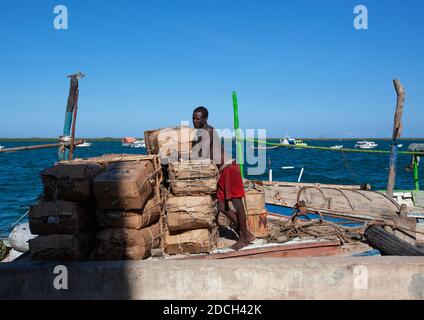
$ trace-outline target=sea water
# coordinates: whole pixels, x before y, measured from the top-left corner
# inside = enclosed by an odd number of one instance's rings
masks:
[[[374,190],[382,190],[386,189],[389,164],[389,154],[357,153],[346,153],[305,149],[294,149],[279,148],[266,151],[266,171],[260,176],[248,176],[247,171],[248,165],[244,166],[245,177],[249,179],[268,180],[270,167],[273,172],[273,180],[296,182],[303,167],[302,182],[334,184],[358,184],[369,183]],[[53,165],[58,159],[57,148],[7,153],[0,153],[0,236],[7,236],[13,224],[28,211],[29,206],[33,204],[42,192],[42,185],[39,174],[41,170]],[[147,149],[122,147],[120,141],[108,142],[95,141],[91,147],[76,148],[74,156],[79,158],[96,156],[111,153],[145,154]],[[411,163],[411,155],[399,155],[396,180],[396,189],[410,190],[414,188],[412,172],[407,172],[404,168]],[[344,145],[344,148],[354,148],[356,141],[349,140],[322,141],[318,140],[305,141],[308,145],[329,147],[335,145]],[[5,148],[22,146],[42,144],[51,142],[36,141],[38,142],[0,142]],[[379,150],[390,150],[390,140],[376,140]],[[403,147],[399,151],[406,151],[409,144],[418,141],[402,140]],[[419,175],[423,180],[424,185],[424,164],[419,167]],[[282,167],[295,167],[290,169],[283,170]],[[26,221],[26,216],[21,221]]]

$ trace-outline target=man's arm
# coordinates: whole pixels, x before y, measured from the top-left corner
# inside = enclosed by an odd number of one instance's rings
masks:
[[[225,161],[225,150],[220,138],[213,128],[207,128],[208,132],[209,132],[210,142],[210,159],[215,162],[215,163],[218,167],[219,168]],[[219,152],[220,154],[220,159],[216,162],[214,156],[214,151]],[[216,145],[213,144],[216,143]]]

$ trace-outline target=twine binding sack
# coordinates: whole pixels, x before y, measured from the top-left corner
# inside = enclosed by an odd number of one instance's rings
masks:
[[[216,246],[218,235],[218,228],[213,228],[212,230],[208,229],[199,229],[187,231],[175,234],[170,234],[165,224],[165,230],[162,241],[163,241],[163,248],[164,252],[170,255],[181,254],[190,254],[209,253],[216,248]]]
[[[163,199],[159,199],[155,196],[148,200],[145,206],[142,210],[122,211],[118,210],[112,211],[107,211],[97,210],[97,223],[103,228],[122,228],[141,229],[154,223],[158,221],[162,210],[163,203]]]
[[[211,160],[207,159],[208,160],[190,160],[174,162],[169,164],[169,180],[173,193],[178,196],[191,195],[197,195],[212,194],[216,193],[218,177],[219,172],[215,164]]]
[[[94,235],[88,232],[85,232],[74,235],[56,234],[40,236],[29,241],[31,260],[44,260],[67,261],[77,261],[86,260],[92,250],[94,242]]]
[[[172,233],[185,230],[200,229],[204,228],[211,229],[216,225],[215,221],[216,221],[217,210],[216,201],[209,194],[204,196],[186,196],[182,197],[170,196],[167,200],[165,207],[168,230]]]
[[[218,169],[214,162],[209,159],[203,160],[185,160],[174,162],[169,164],[169,178],[172,180],[196,179],[209,178],[217,178],[219,173]]]
[[[100,210],[112,210],[116,209],[127,210],[141,210],[151,196],[156,184],[155,175],[159,173],[160,169],[155,169],[155,165],[151,158],[147,157],[146,159],[140,159],[136,161],[117,162],[111,163],[103,173],[96,177],[93,183],[94,194],[96,198],[96,202]]]
[[[120,228],[106,229],[96,235],[96,245],[94,253],[95,259],[104,260],[138,260],[150,257],[152,249],[160,247],[161,237],[159,223],[157,223],[140,230]]]
[[[263,187],[256,184],[245,184],[245,200],[244,205],[246,213],[246,220],[247,226],[249,231],[259,238],[268,236],[267,221],[267,212],[265,200],[265,195]]]
[[[247,215],[259,214],[264,212],[266,211],[265,194],[263,188],[255,184],[246,187],[246,184],[245,187],[245,203],[244,203]]]
[[[32,234],[40,235],[59,234],[75,234],[87,228],[91,222],[94,215],[92,207],[90,203],[70,202],[69,201],[55,200],[50,201],[42,199],[29,210],[29,225]]]
[[[92,182],[94,178],[104,170],[103,166],[95,162],[80,161],[60,163],[50,168],[43,170],[40,174],[44,189],[44,195],[50,199],[56,199],[72,201],[84,201],[89,200],[92,195]]]
[[[195,130],[187,126],[177,126],[177,127],[158,129],[145,131],[144,135],[148,154],[160,155],[162,160],[175,157],[175,161],[182,155],[186,155],[187,160],[189,158],[189,154],[192,148],[193,142],[195,139]]]

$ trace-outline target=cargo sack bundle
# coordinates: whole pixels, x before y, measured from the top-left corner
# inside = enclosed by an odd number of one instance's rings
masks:
[[[84,201],[89,200],[92,195],[92,182],[94,178],[104,170],[104,166],[98,163],[87,161],[75,161],[73,162],[59,163],[53,167],[45,169],[40,173],[42,182],[44,187],[44,196],[50,199],[57,199],[71,201]]]
[[[264,190],[262,187],[256,184],[252,184],[248,185],[245,184],[245,205],[246,213],[249,215],[260,214],[266,211],[265,195]]]
[[[193,141],[195,141],[195,130],[187,126],[179,126],[175,127],[145,131],[144,135],[148,154],[152,154],[159,155],[163,160],[169,158],[173,159],[175,162],[179,157],[183,156],[189,159],[189,154],[193,145]]]
[[[265,195],[263,187],[257,184],[251,183],[245,183],[244,187],[245,189],[245,198],[244,205],[246,213],[246,219],[248,230],[252,233],[259,238],[268,236],[267,221],[267,212],[265,199]]]
[[[107,229],[97,234],[95,250],[93,256],[94,259],[103,260],[138,260],[150,257],[151,253],[151,249],[160,248],[161,236],[159,223],[157,223],[139,230],[120,228]]]
[[[31,208],[29,212],[29,225],[32,234],[42,235],[57,234],[75,234],[87,228],[93,219],[94,215],[94,211],[90,203],[73,202],[58,200],[49,200],[41,199],[33,206]]]
[[[29,241],[30,252],[32,260],[46,260],[69,261],[79,261],[88,259],[94,245],[94,235],[88,232],[84,232],[75,235],[59,234],[46,235],[37,237]]]
[[[105,228],[122,228],[141,229],[152,224],[153,223],[158,221],[161,213],[162,212],[163,200],[156,196],[155,196],[148,200],[146,204],[142,210],[123,211],[121,210],[107,211],[97,210],[97,222],[100,227]]]
[[[207,159],[208,160],[186,160],[170,163],[168,168],[169,174],[169,179],[173,194],[177,196],[193,195],[212,194],[216,193],[218,177],[219,172],[215,164],[211,160]]]
[[[162,240],[162,248],[164,252],[170,255],[181,254],[190,254],[209,253],[216,248],[216,245],[218,237],[218,228],[208,229],[198,229],[172,234],[171,235],[165,224],[164,234]]]
[[[209,194],[204,196],[190,196],[180,197],[170,196],[167,200],[165,207],[167,213],[166,215],[166,219],[168,230],[172,233],[185,230],[200,229],[204,228],[211,229],[215,227],[215,224],[217,212],[217,208],[216,201]]]
[[[137,161],[114,162],[109,164],[106,170],[95,178],[93,184],[94,193],[98,207],[100,210],[113,210],[117,209],[126,210],[141,210],[151,196],[156,184],[155,175],[159,173],[160,168],[156,170],[154,161],[149,156],[144,159],[142,158]]]

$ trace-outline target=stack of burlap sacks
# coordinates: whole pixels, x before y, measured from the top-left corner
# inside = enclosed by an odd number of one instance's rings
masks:
[[[218,234],[217,221],[217,203],[215,198],[218,174],[218,170],[215,164],[209,160],[191,160],[170,163],[168,168],[171,193],[166,200],[165,209],[165,214],[162,221],[164,232],[162,246],[164,252],[168,254],[196,253],[208,253],[214,249],[216,245]]]
[[[104,230],[97,233],[95,249],[92,258],[96,260],[138,260],[150,257],[152,249],[159,248],[161,237],[159,219],[163,205],[161,189],[161,167],[157,156],[132,156],[123,161],[111,163],[106,170],[95,178],[93,182],[93,188],[97,206],[96,214],[98,226]]]
[[[209,160],[188,160],[195,136],[195,130],[188,127],[176,127],[154,130],[145,132],[145,139],[148,153],[159,155],[167,177],[167,187],[170,191],[167,196],[164,213],[161,218],[162,238],[162,248],[165,253],[170,255],[188,253],[194,254],[199,253],[208,253],[215,248],[218,235],[216,219],[217,213],[216,193],[218,170],[215,164]]]
[[[71,260],[104,259],[108,260],[127,259],[142,259],[150,256],[150,249],[160,246],[160,231],[158,222],[163,204],[160,186],[161,180],[161,168],[157,156],[111,155],[82,160],[61,162],[41,172],[41,177],[44,187],[44,193],[37,203],[30,209],[29,218],[31,232],[40,236],[30,241],[30,252],[33,260]]]
[[[166,254],[197,253],[209,253],[215,248],[218,236],[216,192],[218,173],[216,165],[211,160],[187,160],[195,139],[195,130],[188,127],[176,127],[148,131],[144,132],[148,155],[109,155],[81,160],[61,162],[41,172],[41,176],[44,187],[44,193],[37,203],[30,209],[29,218],[31,232],[40,236],[30,241],[30,252],[33,260],[104,260],[145,259],[151,255],[151,250],[160,247]],[[248,227],[256,236],[266,236],[266,210],[263,190],[246,186],[246,207]]]
[[[29,222],[31,233],[39,236],[29,241],[31,256],[33,260],[84,260],[89,256],[93,248],[95,238],[94,219],[94,200],[92,192],[92,180],[105,169],[104,163],[99,162],[76,161],[60,163],[41,172],[41,177],[44,187],[44,193],[37,202],[29,211]]]

